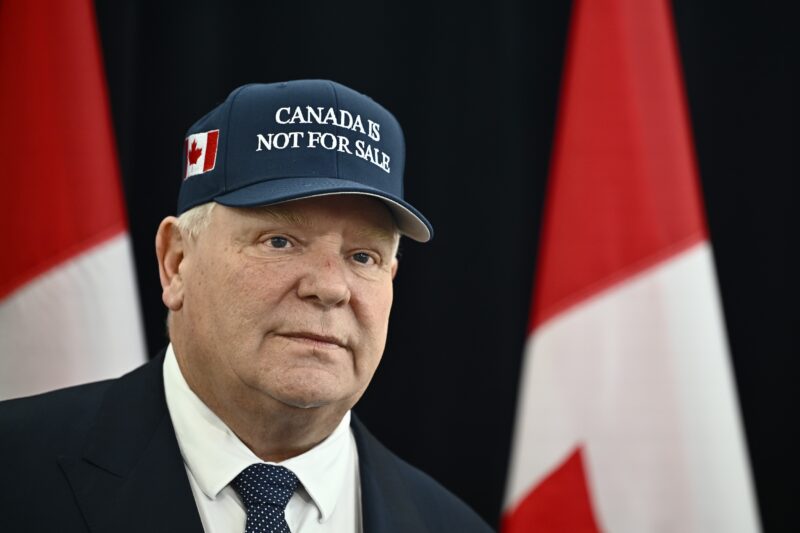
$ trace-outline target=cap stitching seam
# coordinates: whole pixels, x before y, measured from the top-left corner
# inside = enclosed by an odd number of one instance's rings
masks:
[[[231,144],[229,139],[226,139],[223,182],[224,184],[224,193],[228,193],[228,182],[229,150]],[[246,87],[252,84],[247,84],[239,89],[239,90],[231,99],[228,112],[226,127],[226,133],[230,131],[230,124],[235,102]]]
[[[335,85],[330,81],[328,82],[332,89],[334,101],[334,103],[337,113],[340,113],[340,109]],[[337,179],[341,179],[340,166],[340,161],[341,153],[337,150],[335,155],[336,167],[336,175]],[[338,141],[338,134],[340,133],[337,128],[336,132],[337,136],[337,143]]]

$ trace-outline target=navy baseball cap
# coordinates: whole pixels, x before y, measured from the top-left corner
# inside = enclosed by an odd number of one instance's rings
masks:
[[[427,219],[403,198],[403,182],[405,146],[402,130],[394,116],[370,98],[335,82],[324,80],[299,80],[279,83],[245,85],[234,90],[227,99],[191,127],[184,142],[183,179],[178,198],[178,215],[209,200],[231,207],[263,206],[304,198],[337,194],[358,194],[376,197],[385,203],[393,215],[400,233],[422,243],[432,239],[433,229]]]

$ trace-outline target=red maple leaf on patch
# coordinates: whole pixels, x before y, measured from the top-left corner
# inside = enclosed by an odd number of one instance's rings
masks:
[[[193,140],[191,148],[188,152],[188,159],[190,165],[196,164],[199,158],[202,153],[202,148],[197,148],[196,140]]]

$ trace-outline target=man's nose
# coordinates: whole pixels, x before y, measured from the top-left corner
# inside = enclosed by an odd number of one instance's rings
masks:
[[[350,298],[350,287],[348,281],[348,274],[346,262],[340,255],[331,253],[318,253],[306,264],[298,286],[298,297],[308,300],[325,307],[334,307],[346,304]]]

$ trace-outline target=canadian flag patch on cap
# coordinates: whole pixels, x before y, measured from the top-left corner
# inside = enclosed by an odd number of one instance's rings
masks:
[[[186,138],[184,144],[184,148],[186,160],[186,170],[184,179],[213,170],[215,166],[219,134],[219,130],[211,130],[211,131],[193,134]]]

